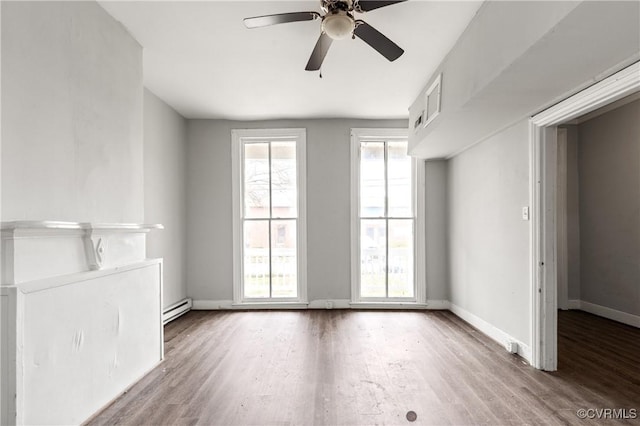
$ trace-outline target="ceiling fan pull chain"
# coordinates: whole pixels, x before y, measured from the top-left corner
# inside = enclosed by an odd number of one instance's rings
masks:
[[[319,73],[319,78],[322,79],[323,78],[322,74],[322,70],[320,68]]]

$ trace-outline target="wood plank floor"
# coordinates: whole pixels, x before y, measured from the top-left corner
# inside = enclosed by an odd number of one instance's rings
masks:
[[[337,425],[402,424],[445,425],[602,424],[599,420],[581,420],[575,415],[578,408],[640,409],[640,330],[577,311],[561,312],[559,316],[559,372],[547,373],[536,370],[451,313],[444,311],[412,312],[310,310],[306,311],[192,312],[166,326],[166,361],[91,421],[93,425],[199,424],[204,425]],[[640,424],[639,420],[610,420],[609,424]],[[410,409],[417,414],[417,420],[411,424],[405,416]]]

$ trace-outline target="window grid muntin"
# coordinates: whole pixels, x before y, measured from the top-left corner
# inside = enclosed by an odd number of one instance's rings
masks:
[[[389,142],[405,142],[408,146],[408,139],[404,138],[364,138],[359,140],[358,155],[358,180],[361,194],[362,188],[362,156],[363,146],[367,143],[384,143],[384,189],[385,193],[384,202],[384,216],[363,216],[361,207],[358,207],[357,226],[360,244],[362,244],[362,220],[384,220],[385,224],[385,297],[373,296],[362,297],[362,250],[360,250],[358,256],[360,260],[359,265],[360,275],[359,298],[363,300],[374,300],[389,299],[401,301],[415,301],[416,297],[417,287],[416,289],[417,278],[415,269],[416,265],[416,250],[417,246],[416,223],[416,202],[414,193],[416,192],[415,163],[411,161],[411,172],[409,182],[411,186],[411,209],[410,207],[411,216],[398,216],[388,217],[389,207],[388,154]],[[389,297],[389,220],[410,220],[412,224],[412,249],[411,253],[412,259],[412,291],[413,295],[410,297]]]
[[[295,296],[273,298],[273,274],[272,243],[273,245],[272,225],[274,220],[290,220],[295,222],[296,233],[295,237],[296,247],[296,281],[299,281],[299,269],[297,264],[299,255],[298,221],[300,212],[299,205],[299,193],[300,189],[297,175],[298,169],[298,141],[297,137],[292,137],[285,136],[281,137],[240,137],[242,152],[241,165],[243,172],[243,179],[241,183],[241,194],[242,198],[241,209],[241,218],[243,223],[249,221],[264,221],[268,223],[268,229],[269,287],[269,298],[257,297],[247,297],[245,281],[246,273],[242,274],[243,285],[242,286],[242,297],[244,301],[263,301],[267,300],[274,301],[282,300],[285,301],[294,300],[300,297],[298,285],[295,286]],[[293,142],[296,147],[296,154],[295,158],[296,166],[296,216],[273,216],[272,168],[272,160],[271,147],[273,142]],[[246,206],[244,174],[246,167],[246,159],[245,152],[246,146],[251,144],[267,144],[268,148],[268,181],[269,179],[268,192],[269,203],[268,210],[268,217],[262,217],[250,218],[246,217]],[[245,268],[244,262],[245,240],[244,225],[243,224],[241,238],[243,271]]]

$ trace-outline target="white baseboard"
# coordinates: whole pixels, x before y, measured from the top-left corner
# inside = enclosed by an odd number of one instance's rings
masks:
[[[445,310],[449,309],[450,303],[445,300],[429,300],[426,304],[406,303],[353,303],[348,299],[316,299],[307,304],[303,303],[293,303],[289,304],[273,303],[236,304],[231,300],[193,300],[192,310],[226,310],[249,309],[422,309]]]
[[[309,303],[303,302],[280,302],[276,303],[270,302],[252,302],[250,303],[235,303],[232,305],[232,309],[237,310],[284,310],[282,309],[290,310],[294,310],[307,309]]]
[[[233,300],[193,300],[193,305],[192,310],[229,310],[233,309]]]
[[[451,303],[447,300],[427,300],[427,309],[432,310],[450,310],[451,306]]]
[[[308,309],[350,309],[350,300],[346,299],[319,299],[311,301],[308,305]]]
[[[373,302],[351,302],[349,307],[353,309],[396,309],[419,310],[447,310],[451,307],[449,301],[443,300],[427,300],[427,303],[403,302],[383,302],[379,303]]]
[[[193,300],[193,310],[264,310],[275,309],[279,310],[284,309],[306,309],[309,304],[302,302],[279,302],[281,303],[263,302],[247,303],[237,304],[232,300]]]
[[[459,317],[506,348],[509,342],[515,342],[518,346],[517,354],[526,360],[531,364],[531,350],[530,346],[516,339],[508,334],[468,311],[452,303],[450,305],[450,310]]]
[[[428,308],[426,304],[412,302],[408,303],[396,302],[351,302],[349,306],[353,309],[382,309],[405,310],[424,310]]]
[[[610,308],[603,306],[580,300],[569,301],[572,302],[578,302],[576,307],[569,309],[579,309],[592,314],[596,315],[622,323],[639,328],[640,328],[640,316],[631,314]]]
[[[567,301],[569,302],[568,303],[567,307],[569,310],[573,310],[580,309],[580,307],[581,301],[578,299],[571,299]]]
[[[163,324],[167,324],[167,323],[176,319],[191,310],[192,306],[192,298],[185,298],[163,309],[162,318]]]

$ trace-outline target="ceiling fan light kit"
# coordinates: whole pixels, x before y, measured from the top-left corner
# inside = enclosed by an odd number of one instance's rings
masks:
[[[403,49],[364,21],[355,19],[353,13],[363,13],[383,7],[403,2],[408,0],[321,0],[321,9],[325,12],[324,16],[316,12],[296,12],[245,18],[244,23],[247,28],[256,28],[285,23],[314,20],[321,17],[321,33],[305,69],[309,71],[315,71],[319,70],[331,45],[334,40],[342,40],[348,38],[359,38],[381,54],[390,61],[394,61],[404,53]]]
[[[322,21],[322,31],[334,40],[340,40],[354,36],[352,35],[355,28],[355,22],[352,16],[346,12],[342,11],[335,12],[337,13],[325,15]]]

